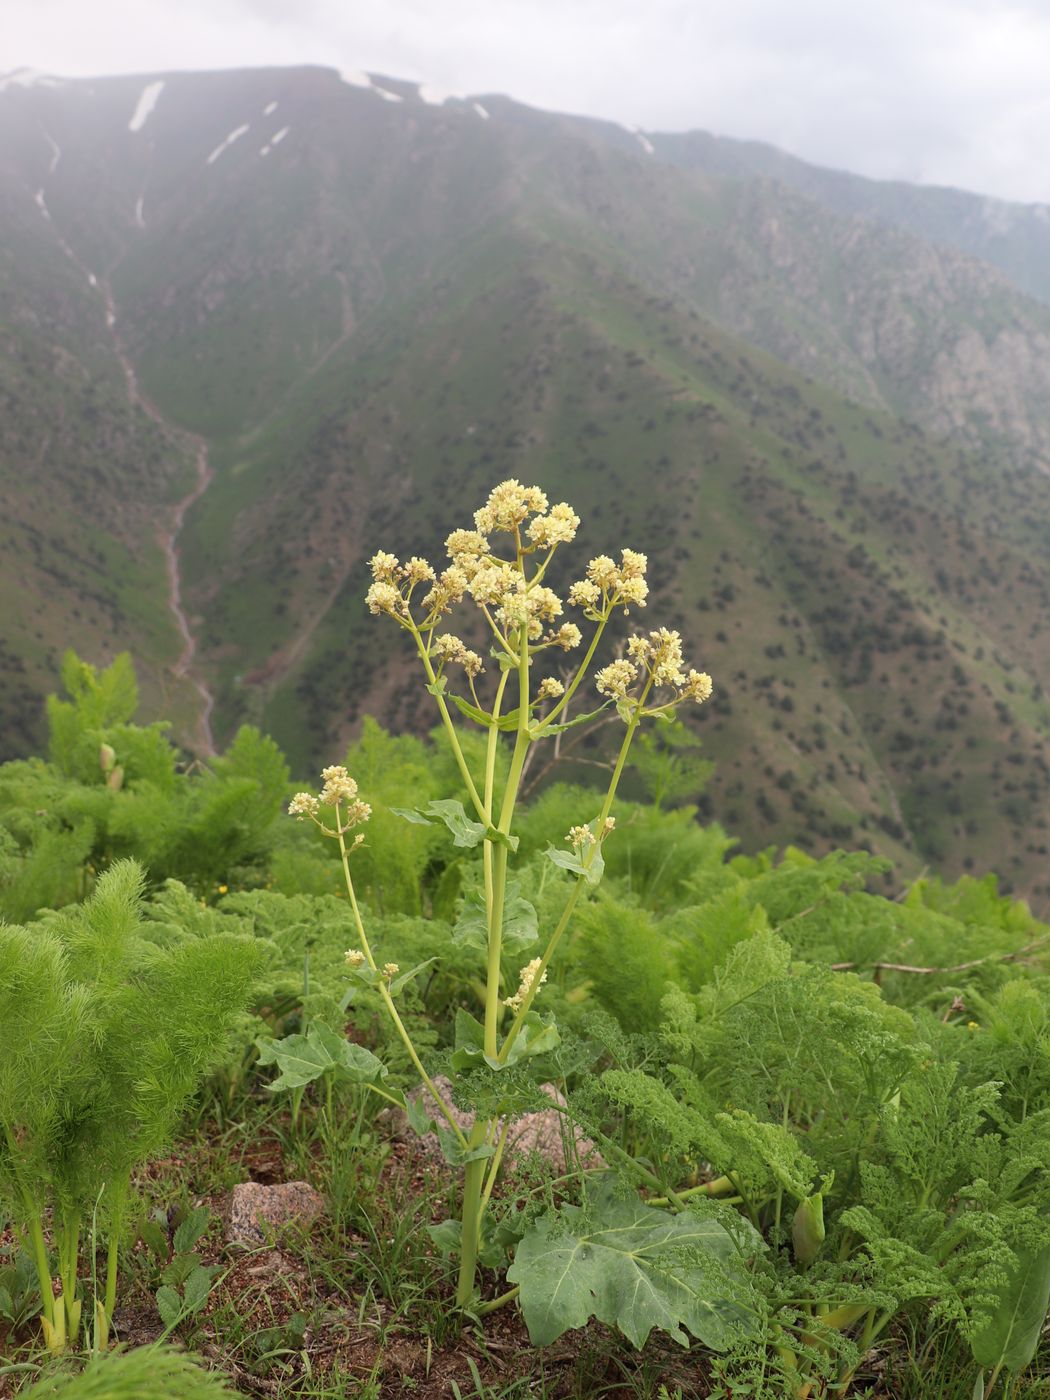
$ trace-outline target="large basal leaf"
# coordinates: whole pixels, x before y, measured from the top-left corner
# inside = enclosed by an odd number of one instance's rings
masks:
[[[536,911],[532,904],[520,896],[520,884],[516,881],[508,881],[505,898],[502,934],[502,948],[509,953],[517,953],[531,946],[539,935]],[[469,895],[465,901],[453,930],[453,942],[485,951],[488,946],[488,917],[484,899],[479,895]]]
[[[998,1288],[998,1306],[989,1322],[976,1333],[970,1342],[973,1354],[979,1365],[993,1367],[1002,1366],[1015,1373],[1030,1364],[1035,1355],[1050,1303],[1050,1245],[1038,1250],[1019,1252],[1018,1266],[1007,1282]]]
[[[533,1344],[548,1345],[568,1330],[584,1326],[591,1317],[618,1328],[639,1349],[656,1327],[686,1347],[690,1334],[715,1350],[725,1350],[733,1333],[747,1326],[747,1313],[732,1296],[743,1281],[744,1267],[736,1242],[716,1219],[689,1212],[673,1215],[635,1201],[624,1201],[605,1195],[592,1212],[570,1206],[544,1216],[522,1239],[506,1278],[520,1287],[519,1300]]]
[[[348,1041],[322,1023],[316,1021],[305,1035],[297,1034],[266,1044],[260,1055],[260,1063],[276,1064],[281,1071],[280,1077],[267,1087],[274,1091],[300,1088],[330,1072],[345,1081],[362,1084],[369,1083],[385,1076],[387,1071],[377,1057],[363,1047]]]

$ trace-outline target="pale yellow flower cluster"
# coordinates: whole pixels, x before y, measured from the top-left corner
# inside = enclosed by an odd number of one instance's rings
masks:
[[[358,795],[358,786],[355,780],[350,777],[345,767],[341,765],[333,765],[322,770],[322,778],[323,786],[320,799],[321,805],[333,805],[342,800],[352,801]]]
[[[320,805],[317,797],[305,792],[300,792],[295,794],[289,804],[288,813],[300,820],[306,817],[316,818]]]
[[[614,661],[596,673],[595,682],[599,692],[617,700],[625,700],[643,676],[647,685],[672,688],[676,692],[674,700],[658,707],[662,709],[684,699],[701,703],[709,698],[713,690],[711,679],[707,673],[684,669],[681,636],[675,629],[659,628],[649,633],[648,637],[639,634],[629,638],[628,657]]]
[[[578,850],[588,846],[596,844],[596,838],[588,825],[576,825],[571,827],[565,839],[571,845]]]
[[[614,699],[625,699],[629,690],[638,679],[638,668],[626,659],[618,659],[595,672],[595,684],[598,691]]]
[[[626,613],[632,605],[645,607],[649,589],[645,577],[648,556],[626,548],[621,551],[621,561],[618,565],[607,555],[598,555],[589,562],[585,578],[572,584],[568,596],[570,603],[583,608],[587,617],[597,620],[606,615],[612,607],[622,606]]]
[[[485,504],[474,513],[474,527],[452,530],[445,542],[451,564],[439,575],[426,560],[414,555],[403,563],[394,555],[380,550],[371,559],[373,581],[366,598],[372,613],[385,612],[417,635],[417,642],[438,665],[461,664],[471,681],[484,670],[481,657],[456,636],[447,632],[426,643],[419,638],[433,633],[440,619],[468,596],[481,608],[493,631],[498,649],[514,661],[523,631],[533,653],[550,647],[571,651],[584,640],[577,624],[562,621],[564,602],[544,581],[549,554],[528,577],[524,559],[538,550],[551,551],[575,538],[581,519],[565,501],[551,505],[544,490],[509,478],[493,488]],[[595,673],[598,692],[620,703],[644,687],[670,687],[675,697],[655,707],[665,711],[682,700],[705,701],[711,694],[710,676],[683,666],[679,633],[664,629],[631,639],[627,656],[610,663]],[[614,609],[647,606],[647,555],[624,547],[619,562],[604,554],[591,558],[584,576],[569,587],[567,600],[590,621],[604,627]],[[557,701],[567,694],[562,683],[551,678],[539,682],[534,699]],[[512,558],[500,558],[489,539],[496,532],[512,534]],[[422,614],[410,612],[415,588],[430,585],[421,600]],[[579,677],[570,686],[568,694],[574,693]],[[304,807],[298,815],[314,815]]]
[[[540,974],[542,958],[535,958],[520,970],[520,982],[517,992],[504,1000],[504,1005],[516,1012],[520,1010],[526,998],[533,989],[534,983],[538,986],[546,982],[547,978],[546,969]]]
[[[578,626],[572,623],[565,623],[549,634],[549,644],[567,651],[579,646],[582,639],[582,634]]]
[[[527,533],[530,540],[540,548],[549,549],[558,544],[571,542],[574,538],[581,520],[567,503],[562,502],[551,507],[548,514],[539,516],[530,523]]]
[[[361,966],[365,961],[365,955],[360,949],[348,949],[345,954],[345,958],[350,967],[355,969]]]
[[[475,512],[474,519],[478,531],[484,534],[494,531],[512,532],[521,525],[529,514],[541,515],[548,510],[548,498],[539,487],[525,487],[515,479],[508,479],[493,488],[485,505]]]
[[[288,812],[299,820],[307,817],[329,834],[337,836],[368,820],[372,811],[370,805],[358,799],[358,785],[343,765],[333,765],[324,769],[321,774],[323,785],[320,798],[304,791],[295,794],[289,803]],[[323,805],[337,808],[339,829],[333,832],[320,821],[320,809]],[[354,846],[360,845],[363,837],[355,838]],[[340,809],[340,804],[345,804],[345,808]]]
[[[484,670],[481,656],[473,650],[468,649],[461,639],[451,634],[442,634],[434,640],[431,654],[442,664],[455,663],[463,666],[468,676],[474,678]]]

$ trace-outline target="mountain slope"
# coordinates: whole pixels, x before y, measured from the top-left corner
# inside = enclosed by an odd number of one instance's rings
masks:
[[[861,218],[908,231],[927,241],[953,248],[997,268],[1018,289],[1042,301],[1050,303],[1050,206],[1043,204],[1019,204],[946,187],[912,185],[901,181],[875,180],[847,172],[811,165],[762,142],[736,140],[697,131],[679,134],[652,133],[646,137],[658,158],[694,171],[746,180],[758,177],[771,180],[838,214]]]
[[[639,624],[677,624],[718,687],[702,731],[719,768],[709,801],[753,843],[792,839],[813,847],[862,840],[918,866],[998,868],[1022,889],[1044,894],[1048,645],[1038,621],[1049,597],[1050,421],[1045,393],[1050,310],[1016,292],[994,269],[900,231],[829,212],[776,184],[676,168],[618,127],[537,113],[500,98],[428,104],[411,85],[302,69],[103,80],[0,91],[0,247],[11,248],[2,288],[0,387],[20,408],[1,483],[12,501],[10,566],[19,584],[45,513],[60,521],[55,549],[75,560],[89,543],[133,602],[88,621],[73,615],[90,561],[51,588],[52,614],[10,632],[2,690],[24,714],[65,643],[97,659],[128,645],[176,700],[180,736],[194,742],[193,692],[173,674],[180,648],[160,541],[171,547],[174,502],[190,493],[198,441],[214,472],[178,534],[179,586],[197,649],[192,665],[216,696],[219,737],[247,717],[271,729],[303,770],[334,757],[365,710],[394,727],[432,720],[398,638],[363,610],[367,557],[379,546],[428,554],[502,476],[534,478],[584,516],[581,549],[643,548],[652,558],[653,603]],[[66,355],[85,384],[83,395],[47,369]],[[37,462],[49,495],[24,490],[28,462]]]

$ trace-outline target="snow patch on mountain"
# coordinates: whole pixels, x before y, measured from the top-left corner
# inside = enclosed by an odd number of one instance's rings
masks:
[[[647,155],[655,155],[655,149],[653,145],[640,129],[625,126],[622,128],[635,138]]]
[[[57,87],[63,85],[64,80],[53,76],[44,74],[34,69],[26,67],[22,67],[0,77],[0,93],[12,87],[18,87],[29,88],[37,86],[48,87]]]
[[[155,107],[165,85],[164,80],[157,80],[145,86],[140,95],[133,114],[128,125],[128,130],[135,134],[142,129]]]
[[[53,174],[57,167],[61,158],[61,151],[58,145],[45,129],[42,133],[50,148],[51,153],[51,157],[48,169],[48,175]]]
[[[352,87],[371,91],[386,101],[398,103],[403,100],[400,94],[388,90],[380,87],[374,82],[370,75],[360,70],[344,69],[337,70],[339,79],[344,83]]]
[[[490,113],[485,109],[483,105],[475,101],[471,103],[473,111],[484,120],[490,120]]]
[[[236,128],[227,135],[219,145],[209,155],[206,160],[206,164],[210,165],[216,162],[228,148],[250,130],[250,125],[246,124]]]
[[[51,216],[46,203],[43,189],[38,189],[33,198],[44,218],[50,222]]]
[[[263,110],[263,116],[270,116],[277,108],[279,104],[275,101],[271,101]]]
[[[454,95],[433,85],[424,83],[418,85],[418,96],[425,103],[429,105],[443,105]]]
[[[287,136],[291,128],[287,126],[276,133],[267,144],[260,149],[259,155],[264,157]]]
[[[146,229],[146,223],[144,217],[144,196],[140,195],[137,200],[135,208],[135,218],[136,226],[140,229]]]

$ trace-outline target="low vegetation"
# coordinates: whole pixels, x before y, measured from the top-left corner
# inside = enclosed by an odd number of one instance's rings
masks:
[[[0,1339],[0,1395],[108,1397],[143,1395],[396,1396],[892,1397],[896,1400],[1050,1395],[1045,1329],[1050,1275],[1050,931],[989,877],[899,882],[867,851],[811,857],[794,848],[747,854],[693,806],[709,772],[673,715],[711,692],[667,628],[633,632],[624,653],[591,676],[594,647],[615,614],[646,604],[644,555],[596,556],[565,594],[591,644],[546,581],[576,530],[572,509],[509,481],[449,541],[450,567],[377,553],[370,606],[398,622],[418,655],[440,724],[432,739],[391,735],[370,719],[314,793],[295,789],[277,746],[248,727],[208,766],[182,764],[159,725],[136,726],[134,673],[126,657],[100,673],[70,654],[63,669],[67,697],[49,703],[50,756],[0,766],[0,1124]],[[250,1245],[222,1240],[233,1186],[308,1181],[325,1208]],[[590,750],[600,786],[564,780],[555,758],[582,686],[614,746]],[[461,599],[477,605],[491,654],[441,629]],[[548,673],[579,645],[584,659],[568,672]],[[523,1119],[548,1130],[515,1144]]]

